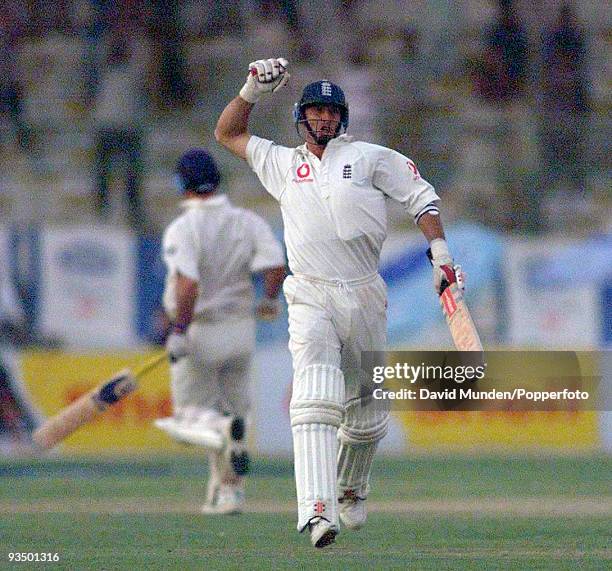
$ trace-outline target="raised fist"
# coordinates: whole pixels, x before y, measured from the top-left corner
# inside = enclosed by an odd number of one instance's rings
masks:
[[[278,90],[286,84],[290,76],[287,70],[289,63],[285,58],[271,58],[269,59],[259,60],[249,63],[249,73],[245,84],[239,94],[241,98],[250,103],[256,103],[262,95],[276,92]]]

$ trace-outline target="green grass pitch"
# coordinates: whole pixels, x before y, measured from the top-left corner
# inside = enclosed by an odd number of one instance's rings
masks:
[[[468,457],[389,459],[379,458],[373,474],[372,508],[367,527],[357,532],[342,531],[335,545],[317,551],[295,530],[294,493],[291,463],[284,460],[255,460],[248,487],[249,512],[238,516],[204,516],[197,512],[204,496],[206,470],[202,463],[193,457],[110,461],[86,460],[0,460],[0,569],[139,570],[242,569],[438,569],[612,569],[610,542],[612,525],[611,458],[602,456],[533,458]],[[10,552],[59,553],[59,563],[9,563]]]

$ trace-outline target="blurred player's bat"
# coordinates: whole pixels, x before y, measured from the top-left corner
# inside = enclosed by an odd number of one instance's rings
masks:
[[[467,306],[464,299],[462,283],[463,275],[460,266],[455,266],[455,281],[443,280],[441,286],[440,303],[452,336],[455,346],[458,351],[477,351],[482,352],[483,348],[477,331]],[[428,249],[427,253],[431,262],[431,253]]]
[[[108,408],[134,391],[138,385],[137,381],[165,360],[168,356],[163,352],[140,365],[133,372],[129,369],[124,369],[111,378],[85,394],[63,409],[56,415],[50,418],[33,433],[33,441],[40,449],[51,449],[82,426],[90,422]]]

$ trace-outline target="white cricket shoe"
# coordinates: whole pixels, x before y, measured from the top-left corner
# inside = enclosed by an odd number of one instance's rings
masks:
[[[321,517],[314,517],[307,524],[310,534],[311,543],[316,548],[322,548],[334,543],[339,530],[337,526],[332,524],[327,520]]]
[[[224,438],[220,431],[214,428],[206,418],[201,419],[185,417],[182,416],[178,417],[173,416],[171,417],[161,418],[154,420],[154,426],[164,431],[177,441],[186,444],[198,445],[210,450],[221,450],[224,446]]]
[[[203,506],[201,510],[203,514],[212,515],[229,515],[242,513],[246,502],[244,491],[237,487],[226,485],[219,485],[214,493],[211,501]]]
[[[358,530],[365,524],[367,517],[366,498],[360,497],[354,491],[350,489],[345,491],[342,497],[338,499],[339,505],[339,515],[342,522],[348,529],[354,530]]]

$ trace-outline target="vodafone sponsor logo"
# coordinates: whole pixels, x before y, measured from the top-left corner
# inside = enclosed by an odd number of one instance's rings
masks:
[[[302,182],[311,182],[314,180],[310,177],[311,171],[310,165],[307,163],[302,163],[296,170],[296,177],[295,182],[301,183]]]

